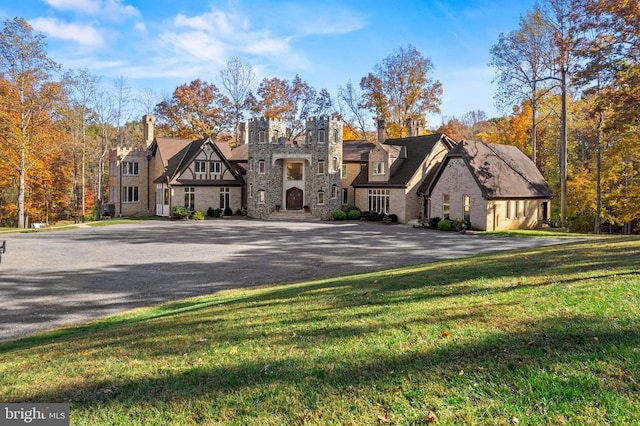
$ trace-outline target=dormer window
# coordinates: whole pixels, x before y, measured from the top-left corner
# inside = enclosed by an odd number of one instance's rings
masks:
[[[376,161],[378,162],[373,162],[373,174],[376,175],[384,175],[385,173],[385,163],[380,161]]]

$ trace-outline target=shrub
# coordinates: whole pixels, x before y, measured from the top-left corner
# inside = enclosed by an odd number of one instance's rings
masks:
[[[381,215],[377,212],[369,212],[369,216],[368,214],[369,220],[374,221],[378,221],[382,219]]]
[[[357,220],[361,218],[362,216],[362,214],[359,209],[351,209],[353,210],[349,210],[347,214],[348,219],[353,220]]]
[[[361,212],[361,218],[365,220],[370,220],[370,212],[368,211],[363,211],[365,212]]]
[[[205,218],[205,213],[199,210],[197,210],[192,213],[191,218],[195,220],[204,220]]]
[[[238,216],[246,216],[246,208],[243,207],[236,210],[235,214]]]
[[[448,219],[444,219],[440,221],[439,220],[437,227],[439,230],[446,231],[450,231],[452,228],[452,221]]]
[[[398,221],[398,216],[395,214],[389,214],[388,217],[389,222],[393,223],[397,223]]]
[[[233,214],[232,208],[228,207],[224,209],[224,216],[232,216]]]
[[[175,206],[172,210],[172,215],[174,218],[183,219],[189,218],[190,214],[191,216],[191,211],[188,209],[182,206]]]
[[[207,210],[206,215],[209,217],[215,217],[215,209],[214,209],[211,207],[210,206]]]
[[[332,213],[333,220],[343,220],[347,218],[347,214],[343,211],[341,210],[337,210]]]
[[[429,218],[428,222],[428,226],[433,229],[438,229],[438,224],[441,220],[441,218],[436,216],[437,217],[433,217]]]
[[[462,219],[454,219],[452,222],[452,229],[457,232],[463,231],[466,230],[467,226],[466,221]]]

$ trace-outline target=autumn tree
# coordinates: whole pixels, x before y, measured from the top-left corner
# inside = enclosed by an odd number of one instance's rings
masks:
[[[239,124],[244,118],[244,111],[248,108],[247,98],[256,79],[256,76],[250,63],[245,59],[238,57],[232,57],[227,62],[226,67],[219,71],[218,78],[222,86],[225,90],[231,102],[232,114],[232,119],[234,124],[235,146],[239,144],[239,138],[238,130]]]
[[[229,99],[213,84],[197,79],[188,84],[178,86],[171,97],[164,100],[156,106],[155,110],[159,123],[167,126],[171,136],[185,138],[203,138],[208,137],[215,139],[221,131],[228,128],[232,122],[232,105]]]
[[[22,229],[25,225],[25,208],[26,186],[29,174],[41,161],[45,156],[58,148],[54,142],[50,140],[54,124],[53,115],[55,107],[62,97],[61,85],[52,80],[52,74],[59,69],[58,65],[47,56],[44,35],[34,34],[31,26],[22,18],[4,21],[4,27],[0,35],[0,71],[3,75],[3,92],[0,98],[0,124],[3,136],[0,140],[0,161],[6,165],[12,174],[17,177],[17,226]]]
[[[75,122],[78,127],[79,143],[73,150],[74,176],[74,189],[76,209],[76,218],[84,223],[86,215],[87,176],[87,129],[90,123],[94,118],[93,104],[95,100],[100,78],[94,75],[86,67],[77,71],[71,70],[66,72],[64,78],[68,100],[73,106],[71,111],[78,114]]]
[[[551,47],[552,37],[551,28],[543,16],[541,9],[536,5],[532,11],[527,12],[525,16],[521,16],[518,29],[506,34],[500,34],[498,41],[491,49],[491,60],[490,65],[496,68],[497,74],[495,80],[498,84],[499,91],[496,96],[497,104],[502,107],[515,105],[523,101],[529,102],[531,114],[531,160],[536,163],[537,143],[538,106],[541,99],[548,93],[552,86],[551,81],[553,73],[553,60]]]
[[[428,112],[439,112],[439,106],[441,102],[442,86],[439,81],[435,81],[429,76],[434,67],[429,59],[425,58],[413,45],[406,45],[399,48],[374,67],[374,71],[361,79],[360,86],[363,92],[363,99],[362,106],[367,109],[378,118],[384,118],[391,126],[394,136],[399,136],[400,130],[408,118],[423,119]]]
[[[323,115],[333,115],[332,101],[328,91],[324,89],[318,92],[297,74],[294,79],[290,81],[277,78],[264,78],[256,90],[257,98],[252,93],[249,97],[249,103],[252,113],[272,119],[276,118],[285,120],[287,124],[287,138],[294,139],[304,132],[305,120],[309,117]]]
[[[345,86],[338,86],[338,112],[345,123],[345,127],[356,136],[355,139],[365,139],[369,133],[367,124],[368,118],[368,112],[363,106],[363,93],[349,81]]]

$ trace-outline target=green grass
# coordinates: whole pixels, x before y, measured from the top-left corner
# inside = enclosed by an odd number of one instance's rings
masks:
[[[230,424],[234,425],[333,424],[427,424],[429,411],[444,425],[510,425],[516,417],[521,425],[640,425],[640,239],[614,238],[455,260],[392,270],[288,285],[233,291],[161,305],[0,345],[0,399],[4,402],[38,401],[55,402],[70,401],[72,425]]]
[[[136,223],[136,222],[152,220],[157,220],[161,218],[157,216],[141,216],[139,217],[131,217],[115,218],[98,221],[87,223],[88,226],[93,227],[107,226],[119,224]]]
[[[583,236],[591,238],[598,237],[606,237],[610,235],[606,234],[597,235],[589,234],[571,233],[564,231],[556,231],[551,229],[549,230],[516,230],[494,231],[482,231],[477,234],[483,235],[505,237],[535,237],[574,238]]]

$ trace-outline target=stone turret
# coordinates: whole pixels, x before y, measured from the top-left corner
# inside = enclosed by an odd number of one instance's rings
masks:
[[[422,119],[407,118],[405,121],[405,125],[407,132],[407,137],[420,136],[423,132],[424,123]]]

